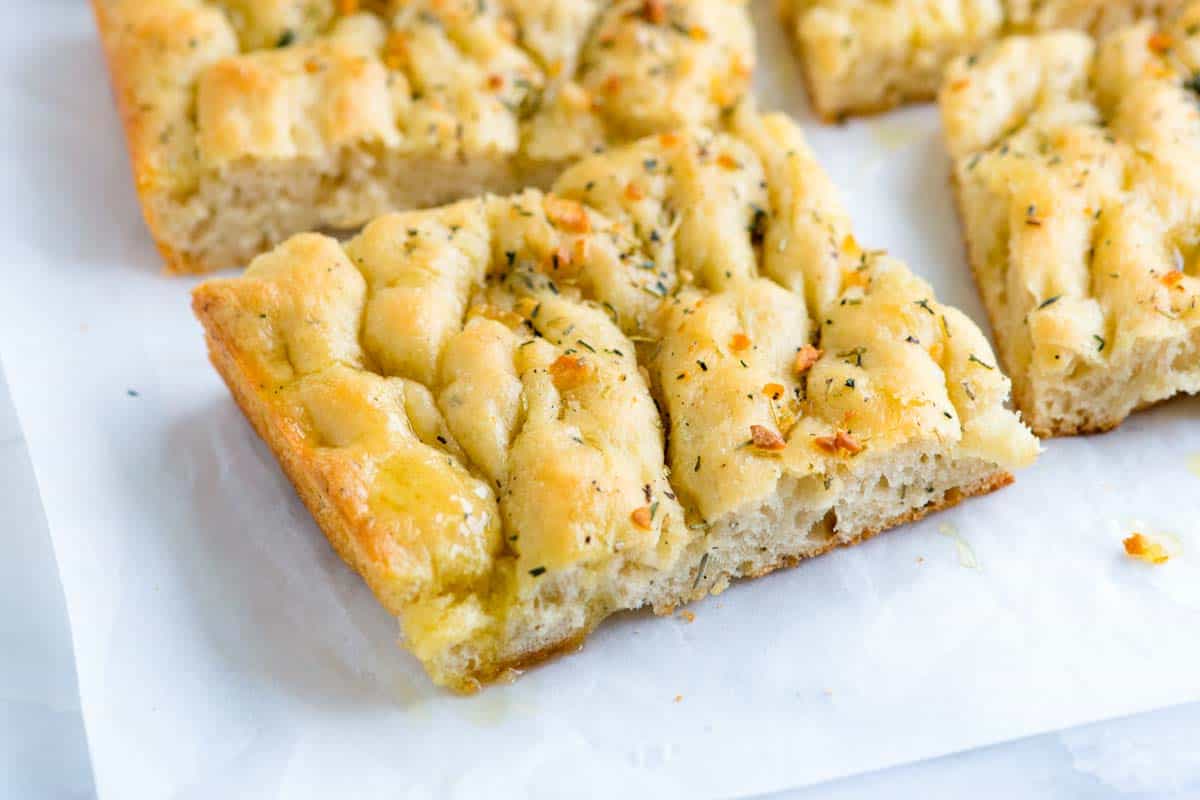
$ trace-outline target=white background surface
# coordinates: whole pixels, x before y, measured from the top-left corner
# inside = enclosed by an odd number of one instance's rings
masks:
[[[5,381],[0,373],[0,528],[5,534],[12,556],[0,562],[0,668],[0,796],[6,800],[45,800],[49,798],[89,798],[95,795],[76,685],[67,620],[51,546],[34,479]],[[886,796],[895,800],[972,797],[976,800],[1056,798],[1200,797],[1200,750],[1195,742],[1200,725],[1200,704],[1191,704],[945,757],[774,795],[772,800],[867,800]]]
[[[354,784],[357,793],[471,794],[504,773],[515,793],[604,788],[603,780],[721,795],[807,783],[1090,720],[1200,697],[1200,601],[1197,478],[1184,465],[1200,448],[1197,400],[1173,402],[1102,438],[1059,443],[1014,488],[870,544],[740,588],[697,608],[695,625],[636,617],[609,626],[581,653],[472,700],[442,697],[394,647],[392,624],[331,554],[205,364],[198,329],[186,313],[185,282],[160,277],[139,220],[90,22],[82,3],[30,4],[21,28],[3,30],[4,109],[22,124],[4,127],[5,240],[12,243],[0,343],[27,433],[64,581],[97,784],[105,796],[313,794]],[[847,129],[810,129],[815,146],[846,193],[865,245],[887,244],[936,285],[942,298],[982,318],[962,267],[933,115],[918,110]],[[1145,787],[1138,765],[1121,773],[1106,734],[1088,738],[1064,745],[1092,786]],[[1185,556],[1156,571],[1120,557],[1120,539],[1137,518],[1179,537]],[[1158,779],[1195,780],[1194,723],[1182,751]],[[64,670],[45,696],[70,728],[70,682]],[[20,664],[62,663],[63,645],[48,637],[44,659],[5,661],[21,687]],[[969,541],[981,569],[963,568],[954,541],[940,527]],[[798,108],[791,94],[767,87],[768,104]],[[1170,751],[1170,734],[1160,734],[1143,752]],[[936,773],[953,785],[955,766]]]

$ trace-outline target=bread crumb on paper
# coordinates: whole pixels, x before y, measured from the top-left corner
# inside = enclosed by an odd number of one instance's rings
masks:
[[[1156,565],[1164,564],[1170,559],[1170,555],[1164,546],[1159,542],[1139,532],[1134,532],[1122,541],[1127,555],[1132,558]]]

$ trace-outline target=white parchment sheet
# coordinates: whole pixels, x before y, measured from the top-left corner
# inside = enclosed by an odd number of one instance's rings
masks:
[[[610,796],[619,788],[707,798],[770,791],[1200,697],[1200,476],[1188,468],[1200,452],[1200,399],[1179,400],[1138,415],[1114,434],[1049,443],[1042,460],[1012,487],[859,546],[741,586],[693,607],[695,622],[633,614],[607,623],[582,651],[465,700],[437,690],[396,643],[396,626],[333,553],[209,366],[187,300],[192,281],[164,278],[138,212],[102,60],[85,2],[12,2],[0,47],[4,288],[0,295],[0,349],[33,460],[58,558],[72,626],[84,714],[101,797],[511,797]],[[963,261],[934,111],[926,108],[839,128],[819,128],[803,113],[796,66],[765,2],[758,8],[764,105],[800,113],[825,164],[842,188],[866,246],[888,247],[934,284],[941,298],[984,320]],[[1176,536],[1181,555],[1158,569],[1125,558],[1120,540],[1135,528]]]

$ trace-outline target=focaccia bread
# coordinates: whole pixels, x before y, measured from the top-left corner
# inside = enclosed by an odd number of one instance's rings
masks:
[[[565,165],[600,148],[687,124],[714,125],[746,93],[754,60],[753,33],[741,0],[93,0],[125,126],[144,215],[170,270],[187,273],[241,265],[294,232],[353,229],[386,211],[434,205],[489,191],[509,192],[530,186],[546,187]]]
[[[1182,6],[1184,0],[779,0],[781,10],[801,58],[811,104],[826,121],[834,121],[848,115],[874,113],[906,103],[933,99],[948,61],[996,38],[1007,35],[1070,28],[1100,34],[1144,17],[1169,15]]]
[[[1179,393],[1200,391],[1200,3],[1192,3],[1175,22],[1162,29],[1147,21],[1116,31],[1097,42],[1072,31],[1009,39],[949,68],[941,94],[941,108],[972,267],[993,324],[1002,360],[1013,379],[1015,400],[1034,430],[1043,435],[1100,431],[1113,427],[1135,409]]]
[[[860,249],[833,189],[793,122],[743,110],[730,119],[730,134],[692,128],[649,138],[574,165],[547,195],[536,190],[381,217],[346,245],[320,235],[300,235],[256,260],[241,277],[209,281],[195,290],[193,307],[205,328],[212,361],[337,550],[401,621],[405,641],[436,682],[463,691],[574,644],[613,611],[650,606],[661,613],[724,588],[732,578],[761,575],[1008,483],[1037,453],[1036,439],[1004,405],[1009,389],[981,332],[961,312],[936,303],[929,286],[884,253]]]

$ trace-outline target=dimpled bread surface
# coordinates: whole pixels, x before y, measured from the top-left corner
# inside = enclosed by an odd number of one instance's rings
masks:
[[[691,126],[585,159],[563,173],[550,193],[533,190],[380,217],[347,244],[316,234],[299,235],[257,259],[241,277],[208,281],[193,293],[214,364],[335,547],[401,623],[405,642],[436,682],[465,692],[579,641],[608,614],[648,606],[661,613],[725,588],[732,578],[761,575],[1005,484],[1037,455],[1037,441],[1005,404],[1009,389],[984,336],[961,312],[937,303],[928,285],[885,253],[861,249],[830,183],[793,122],[740,109],[722,133]]]
[[[1200,3],[1192,2],[1171,24],[1137,23],[1095,40],[1081,33],[1063,32],[1008,39],[950,67],[941,94],[941,106],[971,263],[995,330],[1002,363],[1013,378],[1015,401],[1034,430],[1045,436],[1111,429],[1135,409],[1178,394],[1200,392]]]
[[[906,103],[933,99],[947,62],[1001,36],[1068,28],[1099,34],[1144,17],[1171,15],[1183,5],[1183,0],[779,0],[779,7],[803,63],[803,73],[813,108],[828,122],[848,115],[874,113]]]
[[[714,125],[747,91],[754,60],[753,32],[741,0],[602,0],[93,0],[122,116],[144,215],[171,272],[197,272],[239,265],[293,234],[311,230],[352,230],[384,212],[440,204],[490,191],[509,192],[530,186],[546,187],[565,165],[600,148],[684,125]]]

